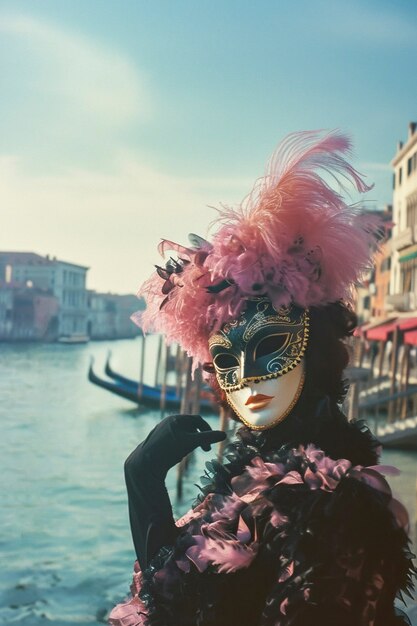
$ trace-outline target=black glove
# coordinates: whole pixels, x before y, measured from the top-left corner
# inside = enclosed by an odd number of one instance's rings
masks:
[[[208,423],[199,415],[173,415],[164,419],[151,431],[147,437],[132,453],[126,461],[125,466],[129,471],[150,471],[156,476],[165,478],[169,469],[178,463],[193,450],[200,446],[205,451],[211,451],[211,444],[225,440],[226,434],[222,431],[213,431]]]
[[[165,418],[151,431],[147,437],[131,454],[125,462],[125,475],[129,501],[129,514],[133,541],[140,566],[144,570],[152,558],[162,546],[172,545],[178,532],[173,519],[172,509],[164,482],[168,470],[179,462],[194,449],[200,446],[206,451],[211,450],[211,444],[224,440],[227,435],[221,431],[213,431],[208,423],[199,415],[176,415]]]

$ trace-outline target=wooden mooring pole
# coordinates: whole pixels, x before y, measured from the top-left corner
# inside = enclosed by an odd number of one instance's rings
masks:
[[[192,368],[192,359],[187,356],[185,360],[185,384],[183,389],[183,393],[181,401],[180,414],[188,414],[191,412],[192,402],[191,394],[192,386],[191,376]],[[181,500],[183,492],[183,479],[187,465],[187,459],[185,456],[177,466],[177,480],[176,484],[177,498]]]
[[[184,355],[179,344],[177,346],[175,362],[176,380],[176,394],[179,398],[181,394],[182,379],[183,377],[183,363]]]
[[[383,372],[384,358],[385,354],[386,344],[384,341],[380,341],[379,344],[379,352],[378,357],[379,355],[378,373],[378,377],[382,379]]]
[[[143,394],[144,374],[145,356],[146,342],[146,338],[144,334],[142,332],[141,341],[141,352],[140,371],[138,391],[138,397],[139,401],[141,399]]]
[[[155,381],[154,385],[156,388],[159,384],[161,379],[161,371],[160,373],[161,365],[162,348],[163,342],[163,337],[164,336],[160,335],[158,343],[157,362],[156,361],[155,376]]]
[[[403,349],[403,359],[401,371],[401,384],[400,391],[405,392],[408,390],[410,371],[410,358],[411,346],[407,344],[404,344]],[[407,417],[408,407],[408,402],[409,398],[405,395],[402,400],[401,413],[401,419],[405,419]]]
[[[394,395],[396,388],[396,381],[398,362],[399,336],[399,329],[396,325],[393,336],[393,341],[391,359],[391,375],[390,396]],[[395,417],[396,405],[396,401],[392,400],[389,402],[388,413],[388,422],[394,421]]]
[[[165,412],[166,402],[167,380],[168,374],[170,355],[170,347],[171,346],[167,345],[165,351],[165,359],[163,377],[161,392],[160,400],[161,418]]]

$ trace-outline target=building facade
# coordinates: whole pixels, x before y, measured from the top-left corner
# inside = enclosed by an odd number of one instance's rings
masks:
[[[89,317],[88,302],[88,295],[86,284],[87,267],[61,261],[55,261],[54,286],[54,292],[60,304],[59,325],[59,332],[60,336],[70,336],[75,335],[88,336],[88,321]]]
[[[0,338],[8,338],[11,336],[13,327],[13,289],[8,285],[0,283]]]
[[[392,236],[390,292],[387,298],[388,309],[392,311],[415,311],[417,307],[417,172],[417,126],[416,122],[410,122],[408,132],[408,137],[406,143],[399,142],[396,154],[392,162],[393,170],[393,220],[394,224]]]
[[[31,340],[53,340],[57,338],[58,332],[58,320],[59,304],[57,298],[51,293],[49,293],[35,287],[15,287],[13,290],[13,303],[12,326],[9,338],[16,340],[28,339]]]
[[[386,313],[386,298],[390,291],[391,249],[391,231],[390,227],[392,223],[392,205],[387,205],[384,210],[373,210],[369,212],[370,215],[379,217],[382,222],[386,225],[386,231],[384,236],[384,240],[379,242],[379,249],[375,257],[373,268],[368,271],[362,280],[361,284],[357,285],[356,292],[355,310],[357,315],[359,324],[367,323],[374,320],[374,318],[384,318]]]
[[[25,331],[29,335],[27,328],[32,315],[29,310],[33,311],[33,318],[35,326],[39,330],[33,330],[33,338],[39,338],[40,329],[45,327],[45,333],[51,338],[51,322],[56,338],[76,335],[87,336],[88,328],[88,308],[86,282],[87,267],[58,260],[56,257],[43,256],[30,252],[0,252],[0,283],[3,291],[13,291],[13,312],[12,316],[14,329],[21,328],[21,335],[24,339]],[[56,317],[56,322],[52,321],[52,317]],[[47,321],[48,314],[51,318]]]
[[[381,218],[386,225],[386,240],[381,243],[374,261],[374,267],[371,274],[369,284],[370,306],[370,314],[369,319],[375,320],[384,319],[387,315],[387,299],[390,295],[391,283],[391,266],[392,244],[392,205],[387,205],[384,211],[379,212]]]
[[[370,318],[377,320],[386,318],[387,312],[387,300],[389,300],[391,279],[391,241],[389,240],[382,245],[380,250],[375,257],[375,265],[373,273],[373,278],[370,284]]]
[[[95,291],[88,291],[89,315],[88,329],[91,339],[103,339],[132,338],[140,334],[140,329],[130,320],[130,316],[139,309],[144,308],[144,302],[139,300],[133,295],[122,295],[107,293],[99,293]]]
[[[90,339],[109,339],[132,338],[140,334],[140,329],[131,321],[130,316],[139,309],[144,308],[144,302],[133,295],[123,295],[107,293],[99,293],[86,288],[87,267],[32,253],[14,252],[0,252],[0,340],[12,340],[81,341]]]

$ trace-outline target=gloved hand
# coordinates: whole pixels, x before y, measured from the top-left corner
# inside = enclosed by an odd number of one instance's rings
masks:
[[[212,444],[225,439],[226,435],[223,431],[213,431],[208,423],[198,415],[174,415],[166,418],[157,425],[140,445],[130,454],[125,463],[125,476],[129,502],[129,514],[133,541],[139,564],[144,571],[150,561],[162,546],[172,545],[178,533],[173,517],[171,505],[164,481],[168,470],[179,462],[191,451],[200,446],[207,452]]]
[[[134,450],[125,462],[125,471],[131,474],[141,471],[150,471],[156,476],[165,478],[169,469],[177,464],[188,454],[199,446],[205,451],[210,451],[212,444],[222,441],[227,437],[223,431],[212,430],[209,424],[199,415],[173,415],[164,419],[152,430],[144,441]]]

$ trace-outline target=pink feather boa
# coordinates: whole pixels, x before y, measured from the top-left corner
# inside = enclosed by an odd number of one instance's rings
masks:
[[[388,505],[398,526],[407,529],[408,525],[408,515],[403,505],[393,498],[390,488],[384,476],[399,474],[398,470],[392,466],[353,467],[350,461],[345,459],[333,460],[312,444],[289,451],[289,457],[303,457],[305,472],[287,470],[285,464],[265,462],[260,456],[256,456],[240,475],[234,477],[231,482],[233,493],[223,497],[221,505],[215,503],[214,494],[209,494],[201,504],[178,521],[176,526],[185,528],[191,521],[193,528],[199,528],[199,534],[192,534],[193,544],[175,564],[186,576],[194,566],[201,574],[210,567],[215,573],[232,573],[249,566],[258,554],[259,539],[256,535],[256,527],[253,535],[245,522],[242,513],[246,507],[250,505],[252,513],[257,515],[266,510],[270,510],[269,523],[276,529],[284,529],[290,521],[262,495],[264,491],[276,485],[304,485],[311,490],[335,491],[343,478],[347,476],[354,478],[387,495]],[[109,623],[113,626],[146,626],[146,608],[139,597],[142,575],[136,562],[131,591],[133,596],[124,603],[116,606],[109,616]],[[284,565],[278,580],[283,583],[291,574],[294,564],[290,562]],[[237,521],[235,533],[229,530],[232,520]],[[164,576],[164,572],[157,572],[156,576]],[[281,610],[285,614],[286,607],[282,605]]]

